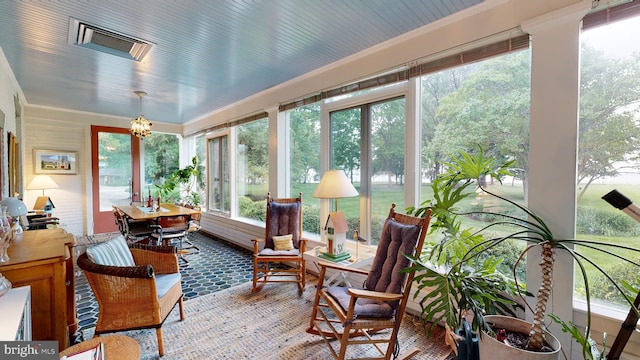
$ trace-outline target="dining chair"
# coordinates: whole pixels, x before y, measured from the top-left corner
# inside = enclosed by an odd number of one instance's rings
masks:
[[[318,262],[321,268],[309,327],[306,332],[321,335],[332,355],[336,359],[345,359],[349,345],[370,345],[382,356],[374,359],[390,359],[392,355],[398,355],[397,337],[407,304],[415,269],[411,270],[408,256],[418,256],[422,250],[430,219],[430,209],[423,219],[394,212],[396,204],[392,204],[388,217],[385,221],[372,265],[368,271],[351,267],[347,267],[331,262]],[[328,286],[323,283],[328,269],[348,274],[366,276],[362,287],[339,286]],[[417,350],[413,349],[399,357],[405,359],[415,355]]]
[[[193,205],[185,204],[184,206],[191,209],[199,211],[190,215],[189,224],[187,230],[187,236],[184,242],[185,244],[183,248],[185,250],[190,254],[194,254],[199,252],[200,250],[192,241],[195,233],[199,232],[201,228],[201,224],[200,223],[202,214],[201,211],[201,207],[197,205]]]
[[[178,215],[174,216],[161,216],[157,218],[156,224],[151,226],[156,230],[150,235],[155,241],[155,245],[161,245],[168,246],[173,244],[177,248],[179,259],[186,263],[190,262],[184,256],[186,251],[183,247],[185,239],[188,234],[189,223],[190,219],[190,215]]]
[[[114,217],[119,230],[128,242],[137,242],[149,238],[154,231],[152,223],[146,220],[135,220],[130,218],[120,209],[116,206],[113,206]]]

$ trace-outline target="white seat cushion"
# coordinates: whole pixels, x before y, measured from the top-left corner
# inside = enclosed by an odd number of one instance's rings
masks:
[[[263,250],[259,252],[259,255],[274,256],[299,256],[300,254],[299,249],[283,250],[278,250],[278,251],[268,248],[264,248]]]
[[[155,275],[156,283],[156,288],[158,297],[160,298],[166,294],[175,284],[181,282],[181,275],[178,271],[178,273],[164,274]]]

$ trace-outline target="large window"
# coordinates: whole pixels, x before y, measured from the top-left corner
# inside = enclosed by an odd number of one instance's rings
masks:
[[[230,213],[230,196],[229,167],[228,137],[225,133],[224,135],[213,137],[208,140],[208,167],[209,181],[208,202],[207,209],[228,214]]]
[[[361,196],[366,196],[362,192],[361,179],[362,161],[362,134],[363,130],[361,126],[364,122],[362,119],[362,107],[355,107],[342,110],[334,111],[330,113],[330,131],[331,137],[330,154],[330,169],[338,169],[343,170]],[[368,238],[360,224],[360,201],[359,197],[352,198],[336,199],[332,209],[343,212],[348,224],[349,231],[346,237],[352,239],[354,230],[359,230],[361,236]]]
[[[640,31],[640,18],[636,17],[587,30],[582,33],[579,140],[576,237],[580,239],[591,239],[640,248],[640,228],[636,222],[600,198],[614,188],[636,202],[640,201],[640,94],[640,43],[626,40],[629,35]],[[634,284],[638,274],[631,272],[631,268],[611,256],[599,254],[590,249],[578,248],[578,250],[594,260],[612,277],[619,283],[622,278]],[[613,287],[607,283],[604,276],[591,267],[587,267],[591,296],[608,305],[621,305],[622,303]],[[576,296],[584,299],[584,285],[576,279]],[[626,311],[629,306],[622,306]]]
[[[176,170],[179,169],[179,140],[177,135],[153,132],[152,134],[146,137],[143,142],[144,148],[144,174],[145,183],[148,187],[153,184],[160,184]]]
[[[503,180],[503,184],[497,183],[484,184],[488,190],[503,195],[523,205],[526,201],[528,172],[530,73],[530,50],[524,50],[423,76],[421,80],[422,128],[422,176],[421,199],[433,199],[431,184],[434,178],[442,173],[448,162],[462,151],[475,152],[480,146],[487,156],[514,160],[513,169],[514,176]],[[480,193],[472,200],[460,207],[459,212],[486,210],[507,213],[512,210],[504,207],[497,208],[490,198]],[[501,271],[506,274],[511,274],[522,244],[503,244],[496,252],[503,260]],[[467,218],[463,218],[462,228],[483,228],[491,219]],[[518,269],[519,280],[524,281],[525,267],[523,263]]]
[[[235,192],[239,209],[239,216],[242,217],[264,221],[265,206],[263,201],[268,193],[269,169],[268,138],[268,119],[264,118],[237,126],[235,130],[236,135],[235,152]]]
[[[404,212],[404,179],[405,173],[404,169],[405,151],[405,98],[391,100],[375,103],[368,106],[370,122],[371,143],[370,148],[371,169],[369,177],[371,189],[371,243],[377,243],[382,231],[382,226],[387,216],[391,204],[396,203],[399,212]]]
[[[330,148],[330,168],[343,170],[360,193],[360,197],[340,199],[337,205],[339,211],[345,212],[350,231],[346,238],[352,238],[355,229],[372,244],[377,244],[381,234],[382,226],[392,203],[396,203],[399,209],[404,209],[404,165],[405,143],[404,139],[405,125],[405,102],[404,97],[363,104],[330,112]],[[362,203],[361,198],[368,199]]]
[[[287,112],[286,116],[289,128],[290,144],[289,150],[290,170],[290,195],[294,197],[301,192],[303,193],[303,203],[305,207],[303,213],[303,231],[315,234],[320,234],[320,216],[319,199],[311,197],[320,179],[320,103],[315,103],[310,105],[299,107]]]

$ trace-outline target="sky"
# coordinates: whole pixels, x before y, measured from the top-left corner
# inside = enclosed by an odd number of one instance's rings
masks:
[[[634,35],[640,33],[640,17],[635,17],[630,19],[616,22],[591,29],[583,32],[581,36],[581,41],[585,42],[594,47],[604,51],[608,57],[615,57],[622,58],[630,56],[633,52],[640,52],[640,41],[633,41]],[[627,169],[614,178],[601,179],[600,182],[609,184],[613,183],[618,184],[636,184],[640,183],[640,174]]]
[[[640,33],[640,17],[635,17],[630,19],[619,21],[584,31],[582,34],[581,40],[586,42],[594,47],[604,50],[608,56],[615,57],[625,57],[629,56],[634,52],[640,52],[640,41],[629,41],[626,39],[634,39],[635,35]]]

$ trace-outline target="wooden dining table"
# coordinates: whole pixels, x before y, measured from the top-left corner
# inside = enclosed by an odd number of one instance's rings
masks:
[[[116,206],[121,210],[130,218],[136,220],[155,220],[161,217],[185,215],[191,215],[200,213],[200,209],[194,209],[169,203],[161,203],[158,210],[154,211],[145,206],[139,205],[130,205]]]

